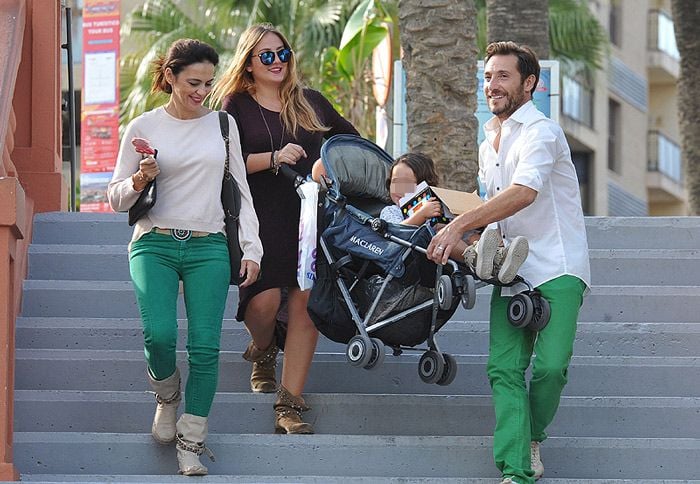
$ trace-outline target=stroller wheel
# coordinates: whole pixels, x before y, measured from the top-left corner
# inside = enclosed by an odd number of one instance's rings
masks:
[[[539,331],[545,328],[549,321],[551,313],[550,306],[548,300],[543,297],[538,291],[534,291],[531,297],[533,304],[534,314],[533,319],[529,325],[529,328],[534,331]]]
[[[470,275],[464,276],[464,281],[463,292],[461,298],[462,305],[465,309],[469,310],[473,308],[475,304],[476,300],[476,287],[474,278]]]
[[[385,356],[385,346],[383,342],[377,338],[371,338],[371,351],[372,357],[369,363],[365,364],[364,368],[370,370],[375,369],[381,365],[384,360]]]
[[[364,367],[369,364],[372,358],[372,343],[369,337],[357,335],[350,339],[347,345],[346,352],[347,361],[353,366]]]
[[[435,383],[442,377],[444,369],[444,364],[443,359],[437,351],[429,350],[424,353],[420,359],[418,369],[421,380],[426,383]]]
[[[528,294],[522,293],[512,297],[508,304],[507,310],[508,312],[508,319],[511,324],[517,328],[525,328],[532,321],[534,314],[534,309],[531,297]]]
[[[450,310],[452,306],[453,293],[452,286],[452,281],[449,275],[441,275],[438,281],[437,285],[437,289],[438,305],[441,310]]]
[[[436,383],[439,385],[444,386],[451,384],[454,380],[456,376],[457,370],[457,361],[452,355],[447,353],[443,353],[443,357],[445,362],[443,373]]]

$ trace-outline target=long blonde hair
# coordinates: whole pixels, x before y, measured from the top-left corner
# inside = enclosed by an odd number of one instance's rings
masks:
[[[213,89],[211,96],[213,105],[219,105],[228,94],[248,93],[252,96],[256,93],[255,81],[251,73],[245,68],[250,65],[252,52],[265,34],[271,32],[278,36],[285,47],[291,49],[290,45],[285,36],[270,23],[261,23],[249,27],[241,34],[233,60]],[[288,63],[287,74],[282,82],[279,93],[282,104],[281,119],[285,128],[295,136],[299,127],[311,132],[318,131],[327,132],[329,128],[322,124],[313,108],[306,99],[296,71],[296,58],[293,54]]]

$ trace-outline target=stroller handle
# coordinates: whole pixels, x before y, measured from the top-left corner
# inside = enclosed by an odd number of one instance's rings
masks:
[[[410,248],[426,256],[428,255],[426,249],[411,242],[402,239],[393,235],[388,232],[388,223],[384,220],[380,218],[370,218],[366,219],[372,230],[378,233],[383,237],[404,247]],[[450,265],[455,272],[460,268],[457,263],[451,259],[448,259],[447,263],[443,265]]]
[[[300,175],[294,170],[286,164],[280,164],[279,169],[281,174],[286,178],[292,182],[295,189],[299,193],[300,193],[298,189],[304,182],[304,178]]]

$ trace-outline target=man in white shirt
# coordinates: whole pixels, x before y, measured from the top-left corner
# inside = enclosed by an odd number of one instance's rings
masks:
[[[483,205],[458,217],[435,236],[428,247],[428,255],[433,261],[445,263],[452,247],[459,241],[464,232],[491,224],[497,225],[507,246],[516,236],[523,236],[529,241],[529,255],[520,270],[520,275],[534,286],[549,303],[551,311],[549,324],[539,332],[514,327],[508,320],[507,307],[511,296],[523,289],[518,287],[494,287],[491,303],[489,357],[487,371],[492,390],[496,419],[494,435],[494,459],[503,477],[502,483],[530,484],[543,475],[544,470],[539,454],[539,445],[547,436],[545,430],[554,417],[567,379],[567,371],[572,353],[579,309],[590,284],[588,250],[578,182],[567,141],[560,127],[537,110],[531,99],[539,79],[539,65],[536,55],[529,48],[510,42],[494,42],[486,48],[484,91],[493,116],[484,126],[486,138],[480,147],[479,176],[486,186],[487,200]],[[529,389],[524,376],[535,350]]]

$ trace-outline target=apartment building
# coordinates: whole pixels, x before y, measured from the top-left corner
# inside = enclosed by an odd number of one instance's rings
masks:
[[[679,56],[675,41],[670,0],[595,0],[590,2],[591,9],[608,32],[611,45],[610,55],[604,69],[590,77],[572,74],[562,76],[562,99],[560,120],[569,140],[580,180],[585,213],[593,215],[628,216],[663,215],[686,215],[688,210],[680,146],[680,137],[677,116],[677,82],[679,74]]]

